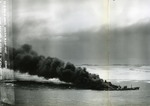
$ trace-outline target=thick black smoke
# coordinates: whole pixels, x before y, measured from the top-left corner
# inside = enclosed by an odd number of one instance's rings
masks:
[[[86,68],[76,67],[71,63],[70,62],[66,63],[59,59],[58,58],[46,57],[39,55],[34,51],[33,51],[31,46],[26,44],[17,49],[13,48],[9,48],[10,67],[12,69],[15,71],[19,71],[22,73],[28,73],[31,75],[38,75],[39,77],[43,77],[47,79],[54,78],[58,78],[62,81],[68,82],[78,87],[90,89],[95,89],[100,90],[111,89],[111,90],[119,88],[117,87],[119,86],[113,85],[109,82],[103,81],[98,75],[94,74],[92,74],[86,71]]]

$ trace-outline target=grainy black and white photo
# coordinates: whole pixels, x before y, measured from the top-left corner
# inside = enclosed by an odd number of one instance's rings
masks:
[[[150,41],[150,0],[0,0],[0,106],[150,106]]]

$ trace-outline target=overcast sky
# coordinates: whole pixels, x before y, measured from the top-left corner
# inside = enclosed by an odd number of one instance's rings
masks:
[[[93,64],[150,64],[150,14],[150,0],[13,0],[13,32],[14,40],[18,46],[25,43],[31,44],[36,51],[40,54],[54,57],[58,57],[66,61],[70,61],[76,64],[88,63]]]

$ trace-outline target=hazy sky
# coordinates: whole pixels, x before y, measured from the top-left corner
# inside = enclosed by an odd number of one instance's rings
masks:
[[[66,61],[70,61],[76,64],[86,63],[99,64],[150,64],[150,14],[150,0],[13,0],[13,34],[15,42],[19,45],[26,43],[31,44],[35,50],[39,53],[47,56],[58,57]]]

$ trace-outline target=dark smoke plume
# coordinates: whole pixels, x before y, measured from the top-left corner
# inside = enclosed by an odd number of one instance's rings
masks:
[[[77,87],[89,89],[104,90],[108,89],[112,90],[120,88],[118,87],[120,86],[112,85],[110,82],[104,81],[97,75],[96,74],[92,74],[86,71],[86,68],[76,67],[71,63],[70,62],[66,63],[61,60],[57,58],[49,57],[45,57],[41,55],[39,55],[34,51],[33,51],[31,46],[26,44],[17,49],[13,48],[9,48],[10,67],[12,69],[15,71],[19,71],[22,73],[28,73],[31,75],[37,75],[40,77],[44,77],[45,79],[56,78],[61,79],[59,80],[71,83]]]

